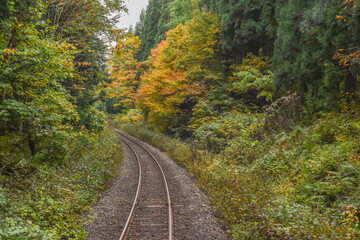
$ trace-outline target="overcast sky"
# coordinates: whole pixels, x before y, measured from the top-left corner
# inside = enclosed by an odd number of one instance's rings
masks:
[[[141,11],[144,7],[145,10],[148,4],[148,0],[125,0],[125,5],[127,6],[128,10],[128,14],[124,13],[122,15],[117,25],[117,27],[122,28],[129,28],[129,27],[131,24],[134,28],[139,19]]]

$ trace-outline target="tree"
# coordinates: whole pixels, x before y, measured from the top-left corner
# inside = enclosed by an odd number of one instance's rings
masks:
[[[359,42],[360,38],[359,29],[359,20],[355,17],[348,21],[346,25],[342,24],[336,17],[342,7],[343,0],[329,1],[325,1],[319,0],[310,2],[296,0],[292,1],[278,1],[276,6],[277,10],[276,17],[278,22],[277,37],[275,43],[273,63],[275,82],[278,88],[282,87],[288,90],[300,91],[302,99],[304,100],[305,95],[317,97],[321,99],[327,98],[332,99],[337,98],[339,94],[341,82],[347,78],[346,74],[339,68],[334,65],[333,56],[337,49],[350,47]],[[326,103],[322,101],[317,101],[325,105],[329,106],[330,102]]]
[[[134,34],[137,36],[143,35],[142,34],[144,26],[144,20],[145,16],[146,12],[145,14],[145,9],[142,9],[141,12],[139,19],[139,22],[136,23],[135,30]]]
[[[194,9],[193,5],[192,0],[173,0],[175,1],[169,3],[170,13],[170,20],[167,26],[171,29],[175,28],[177,25],[182,24],[186,24],[184,23],[192,18],[192,13]]]
[[[142,21],[139,22],[136,27],[142,30],[137,32],[134,34],[139,34],[140,39],[142,43],[142,45],[137,58],[140,61],[144,61],[150,55],[151,49],[155,48],[157,44],[161,42],[165,37],[165,33],[170,29],[167,27],[170,17],[169,8],[168,3],[173,0],[149,0],[149,3]]]
[[[9,19],[1,21],[0,30],[0,136],[16,136],[23,145],[27,145],[25,152],[29,151],[34,155],[53,160],[62,159],[67,146],[78,129],[85,127],[90,131],[96,131],[104,128],[104,121],[91,105],[99,96],[97,86],[100,80],[105,78],[102,67],[105,57],[106,43],[98,37],[100,30],[105,33],[110,29],[112,21],[105,16],[114,10],[123,10],[122,1],[116,0],[106,0],[103,5],[101,1],[92,1],[89,5],[85,5],[87,1],[44,1],[40,0],[34,1],[15,0],[17,1],[9,1]],[[95,12],[99,18],[94,19]],[[85,22],[78,22],[80,19]]]
[[[240,62],[243,57],[250,52],[258,54],[260,49],[263,49],[264,54],[270,56],[272,55],[273,45],[276,28],[276,22],[274,16],[275,10],[274,1],[270,0],[261,0],[257,1],[247,0],[203,0],[201,2],[204,7],[218,12],[221,17],[221,28],[222,32],[221,47],[227,59],[231,59],[234,61]]]
[[[135,96],[137,89],[139,86],[138,75],[137,77],[138,69],[137,70],[138,61],[134,57],[141,45],[140,38],[131,34],[125,34],[122,38],[118,38],[117,46],[113,49],[108,64],[108,69],[111,73],[110,78],[113,81],[107,86],[108,92],[108,97],[118,99],[118,103],[115,104],[115,106],[120,106],[126,109],[130,109],[135,107]]]
[[[106,73],[105,75],[107,43],[116,37],[112,31],[119,16],[119,12],[126,10],[122,0],[91,1],[79,0],[69,0],[65,1],[57,0],[53,0],[48,3],[47,8],[47,16],[50,22],[50,26],[54,27],[53,38],[65,39],[77,47],[78,51],[74,60],[74,63],[78,73],[71,79],[64,79],[61,83],[77,101],[77,106],[81,115],[81,124],[89,128],[93,124],[88,112],[92,112],[92,105],[101,98],[99,84],[107,80]]]
[[[35,8],[30,7],[30,13],[27,17],[32,21],[22,21],[21,17],[15,17],[15,9],[5,29],[12,29],[12,35],[7,31],[3,31],[1,35],[0,52],[0,85],[1,103],[0,107],[1,125],[0,134],[18,133],[27,143],[33,155],[37,152],[38,146],[44,143],[44,140],[59,134],[77,120],[78,115],[68,93],[59,83],[63,78],[71,78],[75,73],[75,69],[72,63],[74,56],[77,51],[75,46],[62,40],[55,41],[51,38],[52,28],[47,28],[40,20],[44,10],[43,5],[40,4]]]
[[[192,108],[195,105],[199,98],[204,97],[209,88],[216,82],[219,63],[216,58],[216,54],[219,38],[219,19],[212,13],[204,13],[198,12],[194,14],[194,18],[185,25],[181,24],[168,32],[166,40],[162,41],[152,53],[148,61],[143,67],[144,73],[141,79],[141,86],[138,93],[137,100],[138,107],[142,109],[148,117],[148,119],[156,129],[164,132],[169,131],[173,128],[180,128],[190,120]]]
[[[238,100],[240,97],[240,102],[248,106],[255,107],[262,107],[272,101],[274,96],[274,88],[272,72],[269,70],[271,62],[268,57],[258,57],[250,53],[245,59],[244,57],[242,64],[239,66],[234,67],[234,76],[230,78],[232,85],[229,90]]]
[[[353,34],[351,39],[342,46],[343,48],[337,50],[336,55],[334,55],[333,59],[338,61],[339,65],[346,69],[348,73],[345,83],[345,91],[349,93],[353,93],[357,87],[357,77],[359,76],[360,64],[360,47],[358,41],[356,41],[357,34]],[[349,31],[352,31],[360,28],[359,15],[360,17],[360,9],[359,2],[355,0],[347,0],[343,2],[343,10],[338,13],[341,14],[336,16],[336,19],[346,25]]]
[[[0,20],[4,18],[5,19],[8,15],[9,10],[8,5],[8,0],[0,0]]]

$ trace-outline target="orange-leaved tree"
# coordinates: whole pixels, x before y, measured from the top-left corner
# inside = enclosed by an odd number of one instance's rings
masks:
[[[166,34],[167,38],[158,45],[156,49],[153,49],[151,55],[145,65],[144,71],[141,81],[141,86],[138,92],[137,99],[138,107],[145,113],[153,127],[162,132],[167,131],[171,128],[175,128],[184,123],[191,117],[191,110],[200,98],[204,97],[216,78],[216,71],[219,65],[216,61],[216,52],[219,41],[219,28],[220,22],[217,16],[212,13],[193,12],[193,19],[188,22],[184,25],[180,24]]]
[[[138,70],[137,68],[138,62],[134,57],[134,56],[138,51],[141,45],[141,41],[138,37],[131,34],[120,34],[117,40],[117,45],[113,48],[111,52],[110,59],[108,62],[108,69],[110,72],[111,83],[107,87],[108,97],[118,99],[118,103],[115,105],[120,105],[124,108],[128,109],[130,108],[134,108],[135,98],[136,91],[139,85],[139,81],[137,76]]]

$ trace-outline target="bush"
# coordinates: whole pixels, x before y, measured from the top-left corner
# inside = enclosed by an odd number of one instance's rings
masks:
[[[272,130],[277,133],[279,130],[287,130],[293,127],[298,123],[294,120],[300,120],[301,107],[300,100],[299,96],[295,93],[286,96],[278,99],[270,105],[264,107],[265,119],[268,130]]]
[[[233,111],[234,112],[228,112],[218,117],[215,117],[207,120],[207,122],[200,125],[194,132],[194,136],[196,141],[202,149],[207,149],[212,151],[216,153],[222,152],[232,139],[245,135],[249,135],[248,129],[251,124],[256,120],[256,115],[241,113]]]
[[[16,143],[21,147],[21,139],[14,138],[12,142],[1,146],[0,180],[1,184],[0,193],[0,239],[85,239],[87,234],[82,228],[83,220],[83,213],[97,200],[99,191],[103,189],[106,183],[116,175],[117,168],[122,158],[122,150],[117,136],[107,130],[98,134],[90,133],[83,131],[75,135],[72,141],[68,141],[67,144],[63,143],[66,148],[62,162],[55,162],[47,159],[53,155],[47,155],[42,152],[33,156],[29,153],[22,153],[20,148],[15,147],[11,144]]]

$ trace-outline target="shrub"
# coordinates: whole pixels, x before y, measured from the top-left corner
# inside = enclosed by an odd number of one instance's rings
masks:
[[[231,140],[237,137],[244,135],[248,135],[249,133],[247,130],[251,124],[255,121],[256,115],[241,113],[234,111],[232,112],[228,112],[218,117],[215,117],[202,124],[194,131],[194,135],[195,139],[199,144],[202,149],[207,149],[218,153],[224,150]]]
[[[122,150],[117,136],[108,130],[96,134],[82,131],[71,140],[63,143],[66,148],[62,162],[55,162],[48,158],[53,155],[47,155],[42,152],[33,156],[29,153],[21,152],[21,138],[16,138],[1,146],[0,179],[1,184],[0,191],[0,239],[85,239],[87,234],[82,228],[83,220],[83,214],[98,197],[99,191],[103,189],[106,183],[116,175],[116,171],[122,156]],[[13,143],[19,144],[14,148]]]
[[[300,99],[296,93],[294,93],[285,97],[281,97],[271,104],[264,107],[265,119],[265,123],[268,129],[276,132],[280,130],[287,130],[297,124],[296,119],[300,119],[301,108]]]

